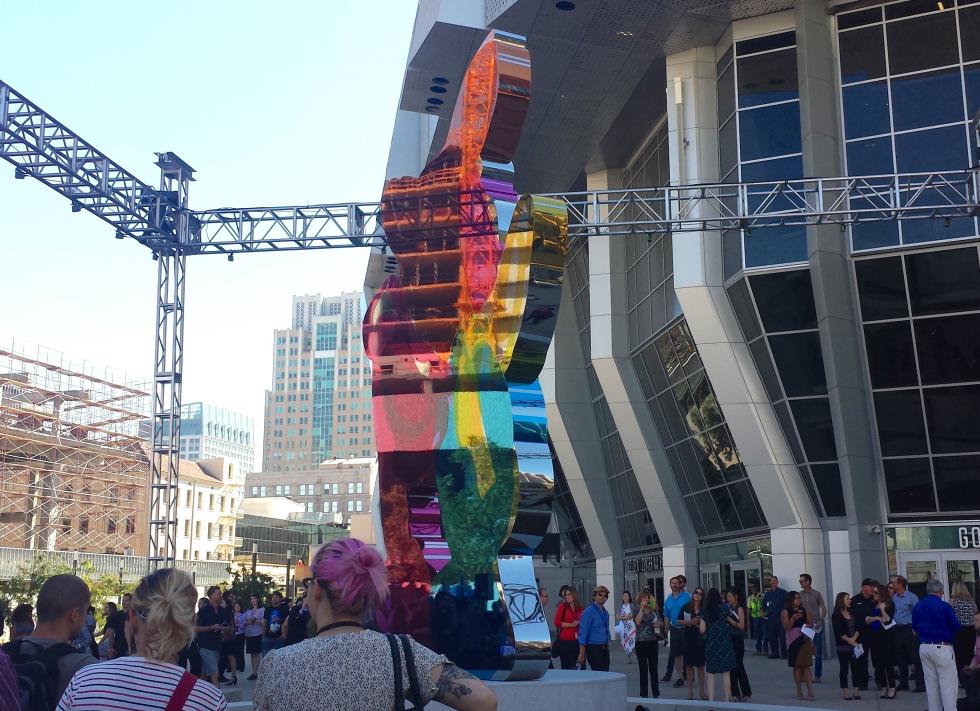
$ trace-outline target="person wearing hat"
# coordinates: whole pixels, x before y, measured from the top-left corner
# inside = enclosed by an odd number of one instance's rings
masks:
[[[610,658],[608,645],[610,640],[609,619],[609,614],[604,605],[608,599],[609,592],[606,587],[599,585],[594,590],[592,594],[592,604],[583,611],[578,630],[579,653],[577,663],[579,668],[584,669],[587,661],[590,668],[594,671],[609,671],[610,663]]]
[[[874,596],[874,592],[878,582],[871,578],[865,578],[862,582],[860,591],[851,597],[851,613],[854,619],[855,627],[861,639],[866,640],[871,639],[871,629],[865,618],[872,615],[876,605]],[[859,657],[854,669],[855,683],[861,691],[867,691],[869,679],[868,655],[864,654]]]

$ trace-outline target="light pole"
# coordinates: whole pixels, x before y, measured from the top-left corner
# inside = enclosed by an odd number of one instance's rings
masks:
[[[256,542],[253,542],[252,547],[252,575],[254,579],[257,569],[257,565],[258,545]]]
[[[192,570],[192,584],[196,589],[196,579],[197,567],[197,563],[198,562],[194,561],[191,566]]]
[[[118,577],[119,584],[118,591],[118,602],[121,606],[121,600],[123,593],[123,584],[124,564],[124,560],[120,560],[118,568]]]
[[[76,577],[78,575],[79,561],[79,552],[77,549],[73,551],[72,562],[73,573]]]
[[[291,557],[291,550],[287,548],[286,557],[286,566],[285,587],[287,596],[294,597],[288,593],[290,593],[290,579]]]

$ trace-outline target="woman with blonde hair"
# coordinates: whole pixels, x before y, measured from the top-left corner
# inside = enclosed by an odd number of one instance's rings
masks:
[[[197,595],[189,575],[175,569],[165,567],[143,578],[133,594],[126,622],[128,632],[135,644],[136,654],[84,667],[74,675],[57,707],[58,711],[110,707],[116,711],[165,711],[169,709],[186,709],[194,711],[225,711],[227,704],[221,691],[211,684],[195,677],[175,664],[178,655],[189,643],[193,634],[192,623]]]
[[[262,660],[253,702],[255,711],[280,711],[286,701],[293,711],[386,711],[403,707],[407,699],[417,708],[433,700],[462,711],[494,711],[497,697],[486,685],[448,660],[405,635],[389,636],[364,628],[365,619],[386,599],[388,591],[384,562],[375,549],[356,539],[341,539],[322,546],[313,558],[305,602],[317,630],[315,636],[290,646],[270,651]],[[395,689],[401,686],[401,698]]]
[[[960,630],[954,639],[954,655],[958,669],[967,665],[972,657],[975,638],[974,625],[974,617],[979,610],[965,582],[959,581],[951,584],[951,598],[950,602],[960,626]]]
[[[658,642],[663,639],[664,624],[658,612],[657,600],[645,589],[640,593],[638,611],[634,620],[636,627],[636,643],[635,647],[640,675],[640,697],[660,697],[658,669]]]

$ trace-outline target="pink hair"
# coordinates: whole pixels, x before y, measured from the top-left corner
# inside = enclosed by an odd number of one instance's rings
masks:
[[[383,560],[376,550],[358,539],[336,540],[320,548],[311,565],[314,578],[328,591],[334,614],[351,615],[363,615],[377,607],[387,596],[386,572]]]

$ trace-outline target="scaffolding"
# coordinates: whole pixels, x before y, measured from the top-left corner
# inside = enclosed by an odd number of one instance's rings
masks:
[[[139,422],[148,416],[149,392],[105,368],[98,368],[86,363],[74,366],[57,353],[37,349],[30,353],[0,347],[0,546],[45,551],[84,551],[90,553],[143,554],[147,545],[147,492],[150,466],[144,443],[139,436]]]

